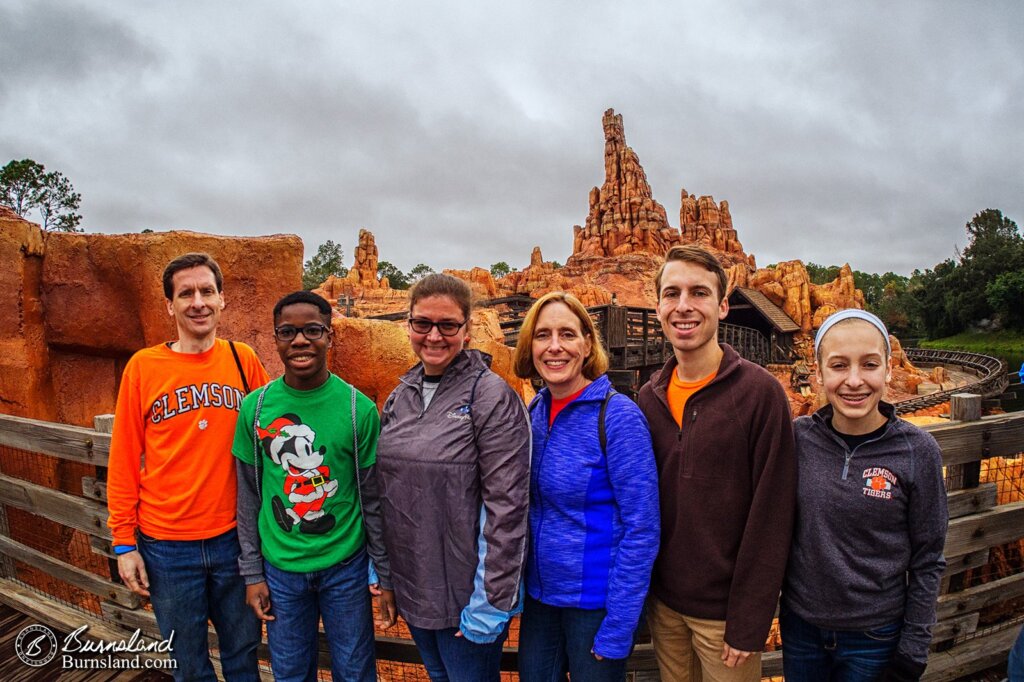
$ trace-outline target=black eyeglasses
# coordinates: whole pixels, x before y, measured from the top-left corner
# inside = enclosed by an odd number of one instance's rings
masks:
[[[285,342],[292,341],[300,331],[308,341],[314,341],[320,339],[329,329],[324,325],[315,323],[311,323],[299,328],[290,325],[286,325],[275,328],[274,333],[276,339]]]
[[[456,335],[466,322],[445,321],[435,322],[431,320],[423,318],[409,318],[409,324],[413,331],[420,334],[429,334],[433,327],[437,327],[439,333],[443,336],[448,337]]]

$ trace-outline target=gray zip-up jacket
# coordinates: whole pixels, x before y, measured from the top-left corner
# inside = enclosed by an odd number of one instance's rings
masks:
[[[845,442],[828,427],[834,410],[827,405],[810,416],[795,420],[799,487],[796,525],[782,595],[782,606],[813,625],[827,629],[866,631],[902,620],[902,630],[896,653],[921,664],[927,659],[941,576],[946,565],[943,553],[948,517],[940,448],[931,435],[896,417],[893,407],[883,402],[878,407],[889,420],[882,435],[849,451]]]
[[[521,609],[522,574],[526,553],[530,452],[530,430],[525,406],[511,387],[489,369],[491,357],[476,350],[464,350],[449,364],[429,405],[424,409],[422,395],[423,369],[420,363],[405,374],[385,404],[381,418],[382,429],[376,452],[384,521],[384,535],[399,612],[412,626],[428,629],[460,628],[467,639],[477,643],[494,642],[512,615]]]

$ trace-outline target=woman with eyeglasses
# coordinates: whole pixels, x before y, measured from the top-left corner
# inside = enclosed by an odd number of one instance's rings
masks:
[[[432,682],[497,682],[500,678],[500,659],[510,617],[521,609],[520,581],[526,551],[530,434],[524,405],[508,384],[490,370],[490,356],[468,348],[471,293],[468,284],[450,275],[432,274],[420,280],[410,291],[409,335],[412,349],[420,361],[402,377],[383,407],[381,435],[377,452],[387,545],[398,613],[406,620]]]
[[[581,302],[570,294],[554,291],[539,298],[524,318],[513,359],[517,376],[543,379],[545,386],[530,405],[533,447],[530,498],[530,548],[526,574],[527,593],[520,628],[519,672],[522,682],[547,682],[569,678],[591,682],[617,682],[625,679],[625,667],[648,589],[660,535],[657,471],[646,418],[629,398],[616,392],[605,373],[609,363],[593,320]]]

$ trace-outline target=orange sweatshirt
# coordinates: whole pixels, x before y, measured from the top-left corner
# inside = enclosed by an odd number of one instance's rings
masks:
[[[160,540],[192,540],[212,538],[235,527],[236,485],[234,462],[231,450],[238,410],[243,397],[242,381],[228,342],[217,338],[212,348],[200,354],[177,353],[164,344],[141,350],[130,359],[123,373],[118,397],[109,458],[108,495],[109,521],[115,545],[134,545],[136,528],[146,535]],[[234,343],[251,391],[270,380],[253,350],[245,343]]]

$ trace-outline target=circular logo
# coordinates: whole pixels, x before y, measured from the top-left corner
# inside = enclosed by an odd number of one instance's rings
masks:
[[[20,660],[30,667],[41,667],[53,660],[57,653],[58,649],[57,639],[53,632],[46,626],[37,624],[26,627],[18,634],[15,644],[15,650]]]

